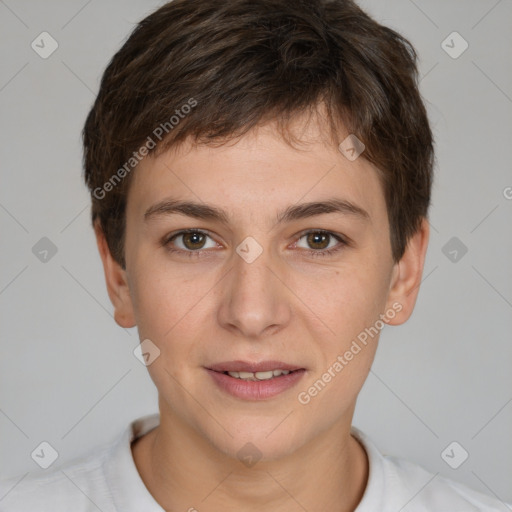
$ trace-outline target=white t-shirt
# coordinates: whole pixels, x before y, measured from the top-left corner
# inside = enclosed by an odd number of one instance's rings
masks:
[[[0,512],[165,512],[146,488],[137,470],[131,452],[130,443],[159,424],[159,413],[142,417],[132,422],[115,442],[97,447],[86,456],[39,472],[26,474],[0,481]],[[363,498],[355,512],[501,512],[510,511],[512,507],[439,475],[435,476],[417,465],[398,458],[382,455],[369,438],[357,428],[352,427],[352,434],[364,445],[369,461],[369,477]],[[202,508],[198,502],[197,511]]]

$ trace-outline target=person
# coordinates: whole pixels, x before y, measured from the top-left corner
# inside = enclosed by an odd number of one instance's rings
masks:
[[[429,235],[428,217],[434,160],[434,143],[426,111],[418,89],[416,51],[402,35],[376,22],[351,0],[173,0],[142,20],[108,65],[83,131],[85,179],[91,194],[93,224],[116,322],[123,328],[138,327],[140,356],[157,388],[159,413],[135,419],[115,442],[94,448],[88,455],[34,476],[2,483],[2,511],[204,511],[245,510],[372,512],[378,511],[503,511],[503,503],[399,458],[384,456],[364,433],[351,425],[357,398],[371,367],[381,329],[406,322],[412,313],[419,290]]]

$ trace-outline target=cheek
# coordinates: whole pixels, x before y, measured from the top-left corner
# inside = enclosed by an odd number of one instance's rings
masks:
[[[329,328],[330,338],[338,341],[338,347],[342,347],[351,339],[367,327],[375,323],[386,304],[388,282],[382,269],[374,265],[369,265],[357,267],[348,265],[343,268],[337,269],[322,276],[316,276],[316,279],[304,277],[302,283],[296,285],[307,291],[307,303],[325,324]]]
[[[133,302],[140,340],[150,339],[160,351],[158,357],[147,368],[151,378],[159,390],[166,390],[164,394],[173,404],[188,399],[183,394],[180,386],[175,382],[187,382],[187,364],[198,360],[194,352],[196,348],[193,342],[205,321],[205,311],[206,299],[214,281],[210,282],[207,274],[190,276],[169,265],[164,268],[154,264],[138,273],[133,290]]]
[[[310,290],[308,297],[308,303],[318,316],[319,321],[310,326],[313,338],[321,355],[313,377],[321,380],[320,387],[324,384],[332,390],[337,389],[338,394],[324,393],[324,400],[339,400],[339,392],[344,396],[351,396],[359,391],[370,369],[376,351],[378,338],[383,325],[380,316],[385,310],[388,284],[385,271],[377,265],[364,265],[360,267],[352,266],[333,270],[328,278],[316,279],[302,285]]]
[[[317,362],[311,374],[298,391],[297,402],[310,415],[323,417],[324,424],[329,424],[336,419],[341,411],[350,409],[354,404],[357,396],[367,377],[374,359],[381,328],[380,316],[385,306],[385,283],[377,279],[378,274],[371,271],[359,272],[351,268],[350,271],[337,270],[327,279],[310,287],[309,302],[318,314],[320,321],[310,324],[311,334],[316,345]]]
[[[134,261],[134,266],[137,270],[133,275],[132,298],[139,331],[141,336],[154,338],[162,343],[175,332],[192,325],[197,325],[196,320],[201,314],[201,304],[216,282],[214,273],[203,267],[199,270],[192,272],[188,269],[184,271],[185,265],[170,264],[164,257],[146,257],[142,254],[138,261]]]

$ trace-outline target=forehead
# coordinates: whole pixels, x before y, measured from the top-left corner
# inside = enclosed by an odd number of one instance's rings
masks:
[[[257,219],[267,216],[275,219],[275,212],[293,204],[338,198],[349,202],[367,211],[371,218],[386,217],[385,199],[377,168],[362,156],[353,161],[348,160],[338,147],[323,140],[320,132],[309,126],[304,129],[301,135],[302,144],[293,147],[284,140],[271,125],[253,130],[238,140],[232,140],[220,146],[196,145],[189,140],[156,156],[147,157],[135,168],[128,196],[128,215],[144,216],[148,208],[170,196],[174,198],[217,205],[233,216]]]

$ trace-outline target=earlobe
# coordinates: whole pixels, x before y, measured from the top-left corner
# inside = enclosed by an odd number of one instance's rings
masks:
[[[429,225],[427,219],[423,219],[420,227],[416,233],[409,239],[405,252],[399,262],[395,264],[393,271],[387,303],[388,309],[397,303],[401,305],[401,310],[391,319],[387,323],[391,325],[399,325],[408,320],[412,313],[415,305],[421,283],[426,253],[429,237]]]
[[[132,302],[126,276],[126,272],[112,256],[99,221],[95,221],[94,228],[98,248],[103,265],[106,284],[109,297],[114,307],[114,318],[117,324],[124,328],[130,328],[136,325]]]

